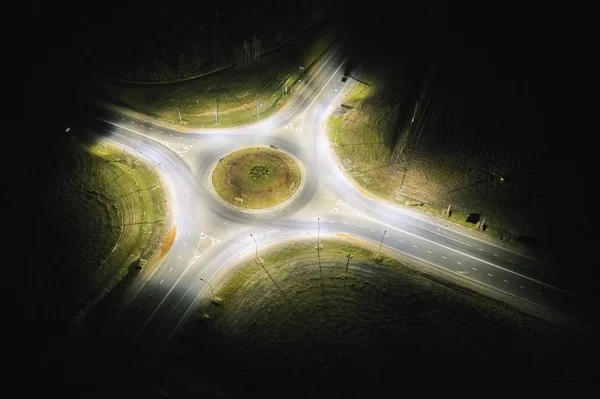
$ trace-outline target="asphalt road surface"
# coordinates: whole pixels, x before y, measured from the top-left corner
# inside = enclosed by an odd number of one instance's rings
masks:
[[[251,232],[260,248],[296,236],[341,233],[363,238],[385,246],[434,267],[448,271],[469,280],[558,313],[585,319],[591,305],[582,298],[569,292],[556,267],[447,227],[441,219],[423,215],[406,208],[376,201],[353,186],[342,172],[327,136],[326,118],[340,105],[343,95],[358,83],[352,80],[340,82],[349,52],[338,46],[322,57],[318,64],[306,72],[301,89],[283,110],[269,118],[244,127],[215,129],[169,129],[133,112],[94,105],[77,130],[103,134],[103,140],[115,142],[148,159],[166,176],[174,193],[172,209],[177,225],[177,237],[168,256],[151,277],[136,286],[123,309],[114,320],[107,321],[99,351],[114,365],[131,368],[151,361],[202,298],[211,295],[207,282],[239,257],[255,252]],[[215,198],[210,186],[211,170],[221,157],[235,150],[258,145],[272,145],[295,156],[303,166],[304,180],[297,196],[291,203],[268,212],[244,212],[231,208]]]

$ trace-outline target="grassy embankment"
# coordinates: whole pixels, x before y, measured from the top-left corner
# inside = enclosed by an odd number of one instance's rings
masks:
[[[407,100],[397,96],[398,91],[403,92],[388,79],[391,73],[387,65],[368,65],[361,69],[361,79],[371,85],[353,82],[354,87],[346,96],[343,103],[347,108],[340,107],[328,121],[328,134],[343,168],[361,186],[367,191],[387,200],[412,207],[430,214],[443,217],[450,204],[451,212],[447,220],[472,229],[478,229],[481,222],[485,222],[487,234],[509,241],[521,236],[546,237],[547,233],[540,223],[545,218],[539,207],[540,195],[534,188],[538,182],[532,174],[521,171],[518,178],[512,178],[511,167],[505,165],[499,156],[494,159],[464,149],[471,148],[473,139],[448,132],[444,142],[450,142],[446,147],[441,145],[436,149],[429,148],[430,143],[402,125],[403,112],[413,113],[414,107]],[[426,114],[434,123],[445,117],[442,99],[437,99],[437,111]],[[432,123],[427,134],[443,135],[443,128]],[[425,112],[425,106],[421,105],[414,124],[427,123],[419,120],[419,114]],[[450,103],[448,113],[453,116],[456,107]]]
[[[222,303],[197,310],[197,320],[191,320],[173,340],[170,353],[164,354],[160,362],[164,367],[154,371],[152,391],[188,396],[195,394],[225,397],[245,397],[253,395],[309,397],[381,397],[407,389],[423,394],[465,391],[465,380],[473,388],[493,386],[495,394],[517,392],[524,394],[563,392],[570,396],[591,397],[598,371],[589,364],[597,364],[598,343],[590,338],[521,312],[511,307],[417,270],[404,261],[383,257],[374,262],[373,251],[341,241],[321,241],[320,259],[314,242],[293,245],[277,251],[260,253],[263,266],[254,260],[212,282]],[[403,388],[398,379],[412,386]],[[436,383],[421,384],[424,378]],[[351,254],[347,272],[347,254]],[[206,320],[203,311],[212,316]]]
[[[282,203],[291,197],[299,189],[301,178],[301,173],[296,161],[283,152],[269,148],[250,148],[231,153],[218,163],[212,175],[212,183],[218,195],[231,205],[247,209],[262,209],[271,207]]]
[[[193,127],[231,127],[253,122],[268,117],[282,106],[301,88],[300,78],[302,73],[307,74],[335,37],[333,32],[319,28],[313,28],[303,33],[281,48],[255,63],[182,83],[146,86],[97,82],[92,85],[90,91],[100,97],[151,116],[161,122],[178,126]],[[299,70],[299,66],[304,66],[304,71]]]
[[[55,320],[55,325],[49,326],[58,333],[67,331],[127,275],[136,274],[137,266],[151,265],[169,249],[175,231],[167,231],[167,208],[163,189],[152,168],[119,148],[101,143],[82,143],[73,137],[67,144],[30,162],[32,184],[26,188],[32,190],[24,201],[32,211],[36,227],[31,237],[43,250],[43,255],[37,259],[30,253],[35,287],[42,303],[33,304],[46,315],[54,315],[44,320]]]

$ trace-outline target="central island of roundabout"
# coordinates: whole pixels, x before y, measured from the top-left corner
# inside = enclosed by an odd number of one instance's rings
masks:
[[[255,147],[240,149],[230,153],[221,158],[214,168],[211,179],[212,187],[220,200],[229,206],[246,211],[266,211],[286,204],[292,201],[299,192],[302,185],[303,177],[300,163],[291,154],[275,148],[263,146],[255,146]]]

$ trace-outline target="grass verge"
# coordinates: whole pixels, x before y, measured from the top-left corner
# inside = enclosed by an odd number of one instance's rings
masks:
[[[32,179],[37,182],[30,187],[29,198],[25,201],[30,204],[37,228],[32,236],[44,247],[44,256],[38,259],[32,258],[34,281],[43,303],[32,304],[44,312],[55,315],[53,327],[59,334],[67,331],[86,315],[90,309],[123,279],[131,270],[145,265],[159,257],[162,251],[163,239],[168,236],[166,216],[167,210],[163,189],[153,170],[133,156],[116,147],[101,143],[82,143],[73,137],[69,142],[52,153],[32,161],[32,168],[43,166]]]
[[[247,209],[264,209],[280,204],[289,199],[299,188],[301,177],[300,169],[295,160],[283,152],[269,148],[258,147],[239,150],[224,157],[216,166],[212,176],[212,183],[218,195],[228,203],[234,206]]]
[[[93,83],[89,89],[96,96],[148,115],[164,123],[195,128],[231,127],[254,122],[268,117],[286,103],[298,90],[302,73],[306,74],[335,38],[335,34],[329,30],[315,27],[300,35],[289,44],[276,51],[256,63],[186,82],[154,86],[146,86],[98,82]],[[299,70],[299,66],[304,66],[304,71]]]
[[[153,375],[154,390],[177,396],[186,393],[240,397],[256,395],[277,396],[283,392],[292,397],[328,397],[339,395],[354,397],[382,397],[398,391],[398,378],[407,381],[422,381],[424,377],[435,379],[436,384],[421,384],[413,388],[428,394],[464,390],[455,383],[469,376],[476,386],[486,386],[491,375],[503,382],[495,386],[495,393],[508,393],[518,389],[521,393],[558,392],[584,397],[592,397],[596,370],[583,365],[593,362],[598,351],[598,342],[553,324],[520,312],[511,307],[418,271],[401,260],[381,257],[375,261],[372,251],[345,242],[324,240],[318,253],[314,242],[298,243],[276,251],[262,254],[261,265],[254,259],[226,278],[218,294],[223,303],[202,310],[212,316],[206,320],[199,309],[196,321],[190,321],[174,339],[170,351],[161,356],[164,368]]]

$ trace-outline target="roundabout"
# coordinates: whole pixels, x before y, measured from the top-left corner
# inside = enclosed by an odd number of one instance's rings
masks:
[[[210,179],[211,186],[218,199],[230,207],[245,211],[266,211],[289,203],[298,195],[303,182],[303,175],[300,164],[291,154],[277,149],[257,146],[234,151],[219,159],[218,163],[213,168]]]

